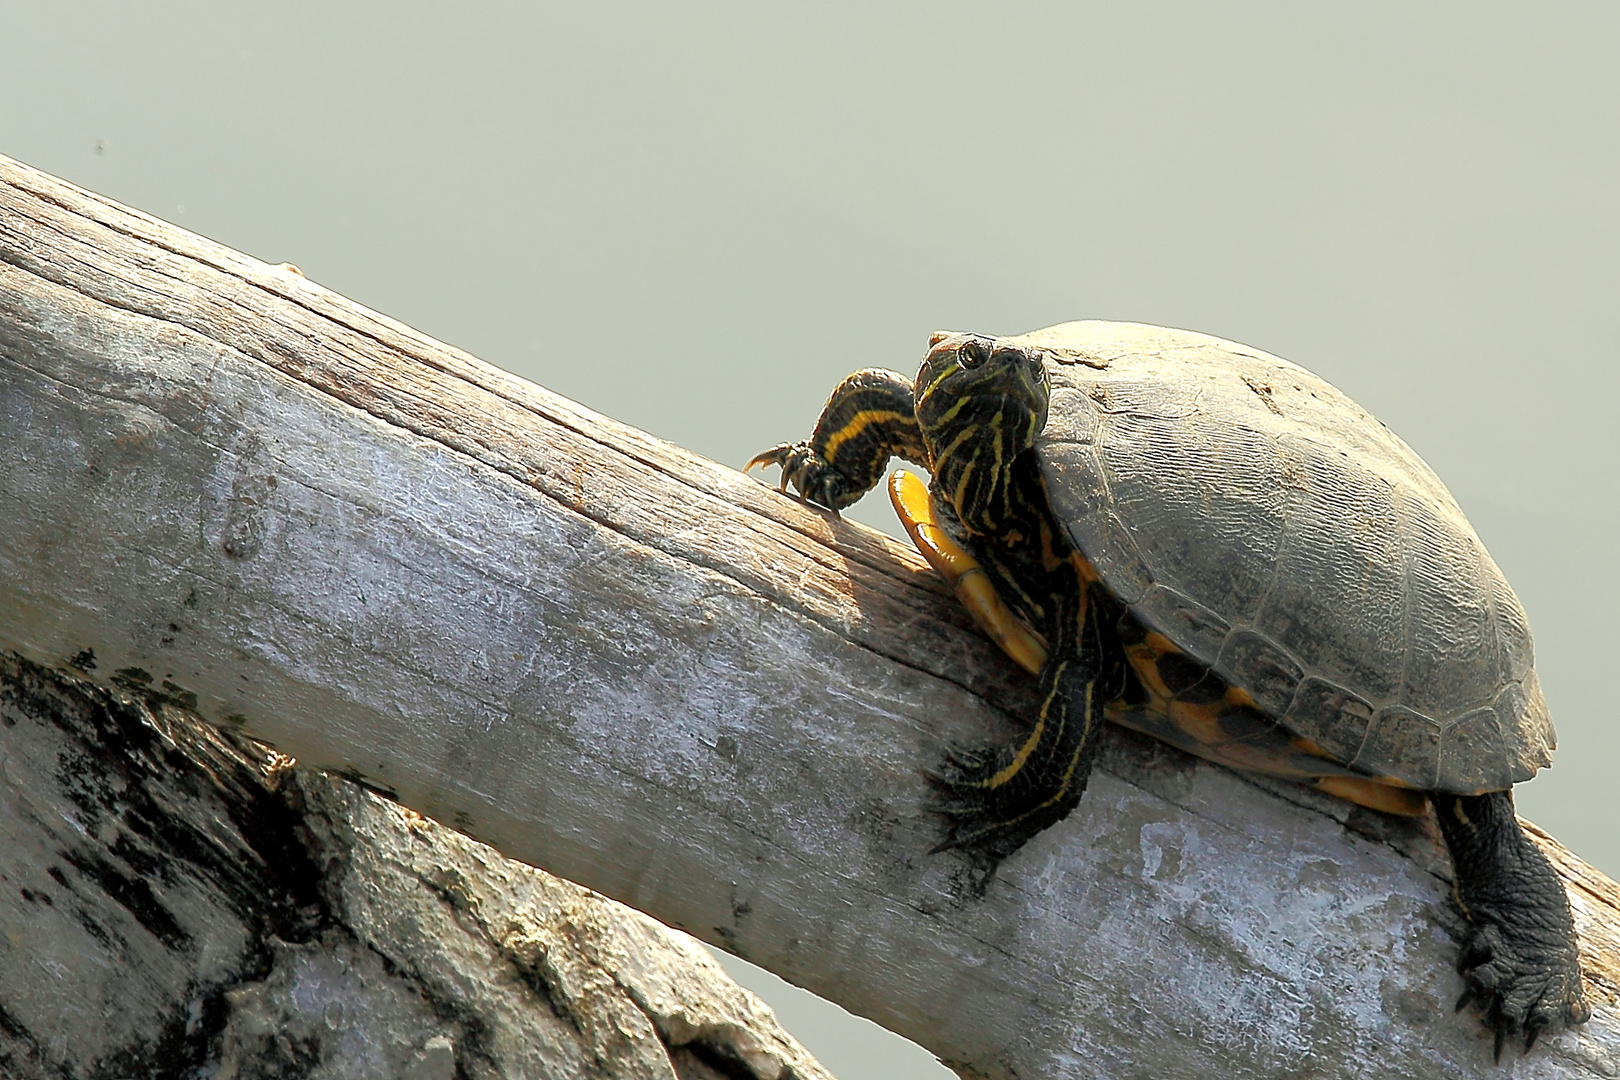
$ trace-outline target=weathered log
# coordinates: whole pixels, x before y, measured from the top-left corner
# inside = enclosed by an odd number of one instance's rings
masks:
[[[832,1080],[756,1000],[729,980],[701,945],[628,908],[514,861],[359,787],[257,747],[235,745],[183,708],[92,688],[9,655],[0,655],[4,892],[0,894],[0,939],[9,942],[0,972],[0,1074],[8,1078],[355,1076],[425,1080],[529,1078]]]
[[[731,950],[921,1043],[966,1076],[1494,1075],[1490,1040],[1473,1014],[1452,1015],[1455,910],[1447,898],[1446,862],[1427,823],[1390,822],[1292,787],[1246,778],[1115,732],[1081,809],[1010,859],[981,897],[959,857],[927,854],[937,835],[919,775],[947,742],[979,739],[1028,706],[1028,684],[976,634],[911,552],[447,348],[304,280],[12,163],[0,167],[0,414],[7,460],[0,474],[0,646],[189,704],[310,764],[362,777],[418,811]],[[1620,1074],[1616,886],[1549,842],[1570,886],[1596,1013],[1589,1025],[1536,1048],[1521,1076]],[[658,348],[680,363],[679,343],[604,339],[596,363],[628,348]]]

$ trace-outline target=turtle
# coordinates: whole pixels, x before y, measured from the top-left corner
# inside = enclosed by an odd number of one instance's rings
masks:
[[[1259,350],[1199,333],[1130,323],[1081,320],[1015,336],[936,332],[915,379],[884,369],[857,370],[832,391],[809,440],[773,446],[746,467],[779,466],[781,488],[838,513],[877,485],[895,456],[930,472],[927,489],[911,472],[896,473],[889,490],[908,533],[994,640],[1038,679],[1039,710],[1005,743],[951,751],[928,775],[945,832],[937,850],[957,848],[993,867],[1078,805],[1097,752],[1102,723],[1111,719],[1233,768],[1292,778],[1385,814],[1434,815],[1454,865],[1454,897],[1469,923],[1456,964],[1464,985],[1456,1010],[1475,1004],[1500,1053],[1509,1038],[1524,1044],[1589,1019],[1568,899],[1553,867],[1516,821],[1511,787],[1550,764],[1556,736],[1534,668],[1532,639],[1523,607],[1444,484],[1408,446],[1350,398],[1305,369]]]

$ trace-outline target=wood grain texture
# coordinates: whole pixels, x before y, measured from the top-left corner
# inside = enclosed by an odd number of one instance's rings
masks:
[[[981,898],[956,856],[926,854],[937,836],[919,776],[948,743],[999,732],[1030,703],[1027,681],[974,632],[914,554],[858,525],[833,521],[741,476],[514,378],[304,280],[16,164],[0,166],[0,644],[50,664],[76,663],[96,677],[171,695],[312,765],[350,773],[514,856],[634,905],[919,1041],[967,1077],[1498,1076],[1477,1018],[1450,1012],[1461,985],[1451,970],[1460,918],[1447,899],[1446,862],[1427,823],[1389,822],[1295,788],[1241,777],[1123,733],[1111,735],[1083,806],[1007,862]],[[1595,1019],[1514,1066],[1518,1076],[1620,1076],[1614,885],[1562,854],[1586,951]],[[604,339],[600,351],[679,346]]]
[[[94,1077],[360,1077],[379,1080],[833,1080],[757,1000],[732,982],[702,946],[613,901],[514,861],[347,781],[309,769],[248,742],[239,747],[184,708],[90,685],[0,654],[0,795],[4,890],[0,892],[0,1075],[12,1080]]]

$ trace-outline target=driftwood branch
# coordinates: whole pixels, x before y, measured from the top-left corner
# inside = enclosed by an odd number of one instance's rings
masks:
[[[302,279],[12,163],[0,166],[0,647],[187,705],[313,766],[348,773],[488,843],[718,944],[920,1042],[968,1077],[1498,1075],[1478,1019],[1450,1010],[1458,993],[1446,862],[1427,823],[1390,822],[1293,788],[1242,777],[1116,732],[1081,809],[1009,860],[981,898],[956,856],[927,854],[937,835],[919,776],[947,741],[980,739],[1029,706],[1027,683],[977,635],[913,554],[861,527],[828,519],[744,478],[503,373]],[[1620,890],[1547,839],[1570,886],[1597,1015],[1516,1066],[1526,1077],[1620,1074]],[[592,363],[644,346],[607,338]]]

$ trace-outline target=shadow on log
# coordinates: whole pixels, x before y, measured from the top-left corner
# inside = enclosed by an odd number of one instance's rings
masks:
[[[969,1077],[1500,1075],[1477,1017],[1453,1014],[1456,913],[1431,824],[1390,822],[1296,788],[1239,776],[1114,731],[1081,808],[1009,859],[982,898],[958,856],[927,854],[937,837],[919,774],[948,741],[974,742],[1030,709],[1028,681],[977,634],[913,553],[432,341],[305,280],[20,166],[0,162],[0,647],[180,704],[318,767],[347,773],[516,857],[637,907],[911,1037]],[[1515,1065],[1517,1076],[1620,1076],[1615,885],[1548,842],[1571,890],[1596,1016]]]

